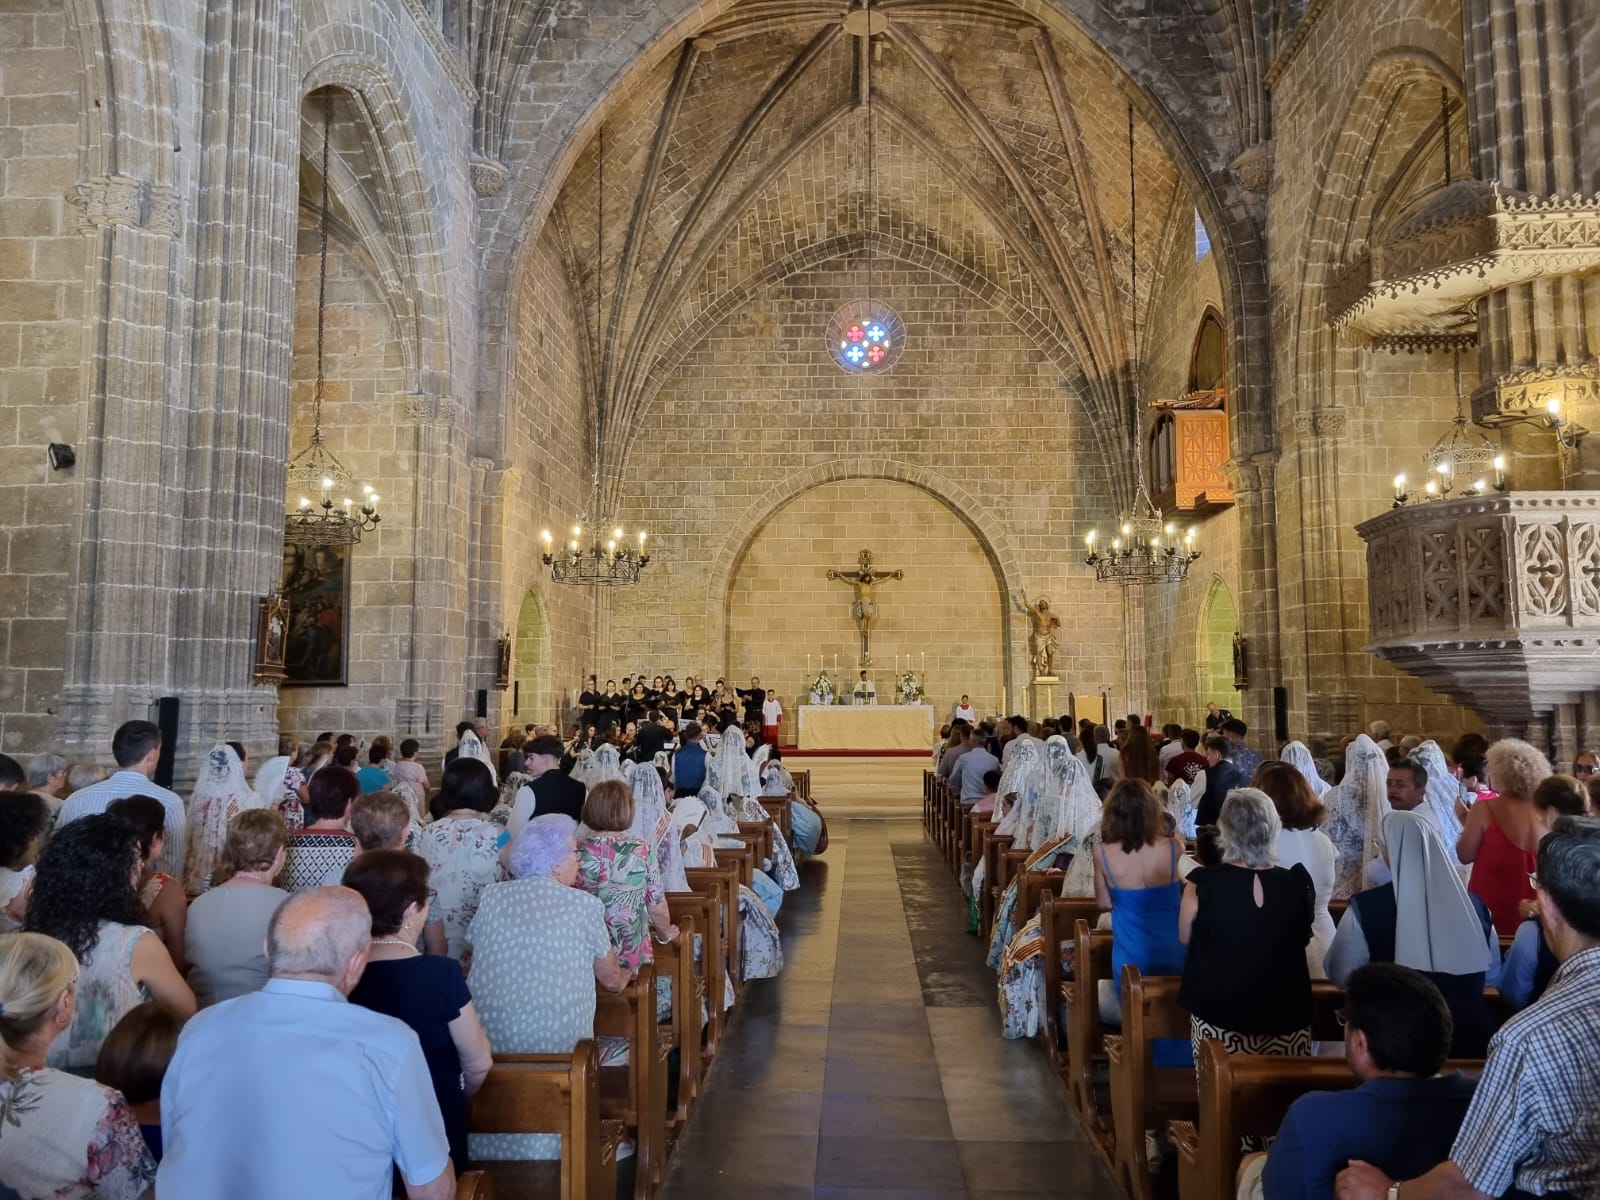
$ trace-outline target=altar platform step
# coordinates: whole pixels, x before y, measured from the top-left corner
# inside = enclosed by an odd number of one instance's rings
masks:
[[[922,773],[931,759],[927,753],[908,755],[902,752],[794,751],[784,750],[784,762],[811,772],[811,794],[826,816],[873,817],[921,817]]]

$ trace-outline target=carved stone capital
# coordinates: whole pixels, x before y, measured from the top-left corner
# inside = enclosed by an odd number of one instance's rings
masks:
[[[471,157],[469,168],[472,185],[476,195],[488,197],[502,194],[509,180],[509,169],[499,160],[479,155]]]
[[[411,393],[405,397],[405,414],[407,419],[422,424],[449,424],[455,420],[459,412],[459,405],[449,398],[423,393]]]
[[[1472,395],[1474,420],[1489,426],[1502,425],[1518,420],[1544,417],[1551,399],[1559,401],[1563,411],[1591,425],[1600,420],[1600,368],[1592,364],[1551,365],[1509,372],[1485,381]],[[1587,409],[1588,419],[1577,415]]]
[[[1248,148],[1233,160],[1230,167],[1237,180],[1248,191],[1258,196],[1264,196],[1270,188],[1272,173],[1272,143],[1268,141]]]
[[[1295,414],[1294,426],[1297,437],[1303,440],[1314,438],[1330,438],[1342,435],[1345,431],[1347,423],[1346,414],[1342,408],[1325,407]]]
[[[79,181],[66,195],[67,202],[78,210],[80,230],[89,230],[110,226],[145,229],[170,237],[176,235],[181,227],[182,213],[181,199],[173,189],[127,175],[103,175]]]

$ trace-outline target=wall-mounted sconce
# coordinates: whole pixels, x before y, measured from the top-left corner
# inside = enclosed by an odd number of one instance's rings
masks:
[[[47,447],[47,456],[52,470],[62,470],[72,468],[76,463],[75,453],[72,446],[64,443],[50,443]]]

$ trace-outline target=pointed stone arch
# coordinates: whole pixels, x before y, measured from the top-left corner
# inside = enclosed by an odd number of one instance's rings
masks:
[[[1239,632],[1239,614],[1231,590],[1221,576],[1214,573],[1200,611],[1195,643],[1202,651],[1196,656],[1197,692],[1207,702],[1223,703],[1223,699],[1236,697],[1233,651],[1234,639]]]
[[[734,576],[748,548],[775,513],[806,492],[823,485],[855,478],[900,482],[919,489],[943,504],[967,527],[983,551],[995,576],[1002,604],[1003,681],[1007,696],[1019,700],[1020,669],[1015,662],[1017,643],[1010,614],[1013,596],[1018,594],[1025,580],[1020,562],[1002,521],[967,489],[935,471],[889,458],[857,456],[837,459],[795,472],[773,486],[728,525],[733,531],[716,547],[707,572],[705,611],[717,622],[710,644],[721,647],[726,658],[727,616],[726,602]]]

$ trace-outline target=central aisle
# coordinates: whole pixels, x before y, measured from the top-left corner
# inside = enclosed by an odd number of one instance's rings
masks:
[[[830,820],[831,845],[823,858],[802,865],[803,888],[787,897],[779,919],[787,962],[780,978],[752,984],[673,1162],[663,1200],[962,1200],[991,1200],[1054,1193],[1095,1200],[1119,1195],[1070,1111],[1039,1047],[1000,1038],[993,980],[977,938],[965,934],[956,885],[917,820]]]

